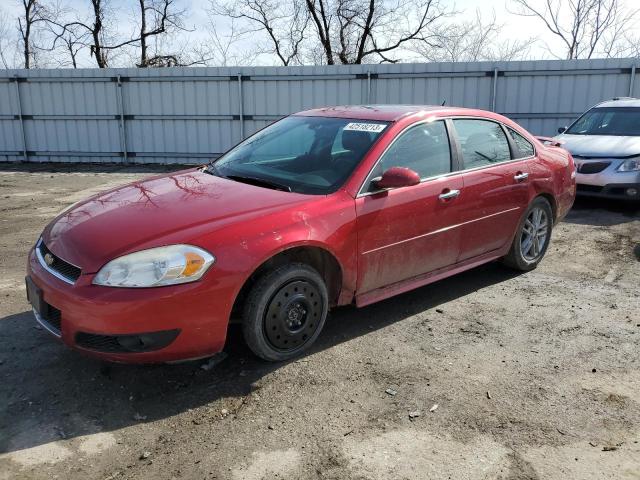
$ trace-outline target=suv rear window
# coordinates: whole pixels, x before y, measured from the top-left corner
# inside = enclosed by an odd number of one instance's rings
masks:
[[[573,124],[565,133],[575,135],[600,135],[623,136],[640,136],[640,108],[636,107],[597,107],[588,111]]]

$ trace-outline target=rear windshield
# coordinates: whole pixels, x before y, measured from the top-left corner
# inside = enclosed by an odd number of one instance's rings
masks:
[[[323,117],[290,116],[271,125],[252,136],[225,154],[210,167],[211,173],[232,179],[262,186],[309,194],[326,194],[337,190],[346,180],[387,126],[386,122]]]
[[[636,107],[603,107],[601,108],[594,108],[587,112],[574,123],[565,133],[576,135],[601,135],[624,136],[640,136],[640,108]]]

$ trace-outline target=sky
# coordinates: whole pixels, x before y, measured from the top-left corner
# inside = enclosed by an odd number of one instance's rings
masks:
[[[530,53],[531,58],[555,58],[554,53],[563,54],[562,44],[558,38],[549,32],[539,20],[516,15],[508,11],[515,9],[512,2],[508,0],[458,0],[454,2],[443,1],[447,6],[461,13],[455,18],[463,19],[475,17],[476,11],[480,11],[484,19],[489,19],[494,11],[498,23],[504,25],[501,34],[503,38],[511,40],[522,40],[537,36],[537,40],[531,48]],[[176,0],[180,5],[187,10],[188,16],[185,23],[186,27],[193,31],[188,33],[189,42],[206,42],[208,37],[207,28],[209,21],[206,11],[207,0]],[[0,12],[4,11],[10,22],[15,25],[20,9],[19,4],[21,0],[0,0]],[[133,11],[137,4],[136,0],[110,0],[113,5],[124,11]],[[76,8],[80,11],[86,10],[88,6],[88,0],[61,0],[72,8]],[[128,18],[119,18],[123,33],[133,32],[135,24]],[[624,6],[630,9],[638,7],[637,0],[621,0]],[[277,64],[274,59],[260,57],[259,64]],[[640,36],[640,15],[633,27],[635,33]],[[90,59],[84,58],[81,66],[94,66]],[[236,47],[242,49],[244,45],[240,44]],[[225,29],[223,24],[221,30]]]

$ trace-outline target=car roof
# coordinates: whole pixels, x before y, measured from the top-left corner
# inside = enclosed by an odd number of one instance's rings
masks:
[[[444,106],[422,105],[347,105],[343,106],[335,106],[312,109],[299,112],[293,115],[347,118],[366,120],[395,121],[406,116],[425,112],[429,112],[435,115],[467,114],[472,115],[484,114],[490,112],[481,112],[478,110]]]
[[[640,99],[636,98],[628,97],[620,97],[607,101],[605,101],[595,106],[594,108],[619,107],[640,107]]]

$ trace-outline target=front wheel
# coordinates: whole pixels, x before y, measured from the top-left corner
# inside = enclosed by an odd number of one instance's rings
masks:
[[[537,197],[529,206],[520,224],[515,236],[510,250],[506,257],[503,258],[503,263],[512,268],[524,271],[528,271],[534,269],[542,259],[546,251],[550,241],[553,224],[553,214],[549,201],[542,197]]]
[[[248,346],[258,356],[267,361],[281,361],[293,358],[309,348],[319,335],[325,322],[328,310],[328,297],[327,288],[320,274],[310,266],[300,263],[292,263],[274,269],[261,276],[256,282],[249,293],[243,314],[243,335]]]

